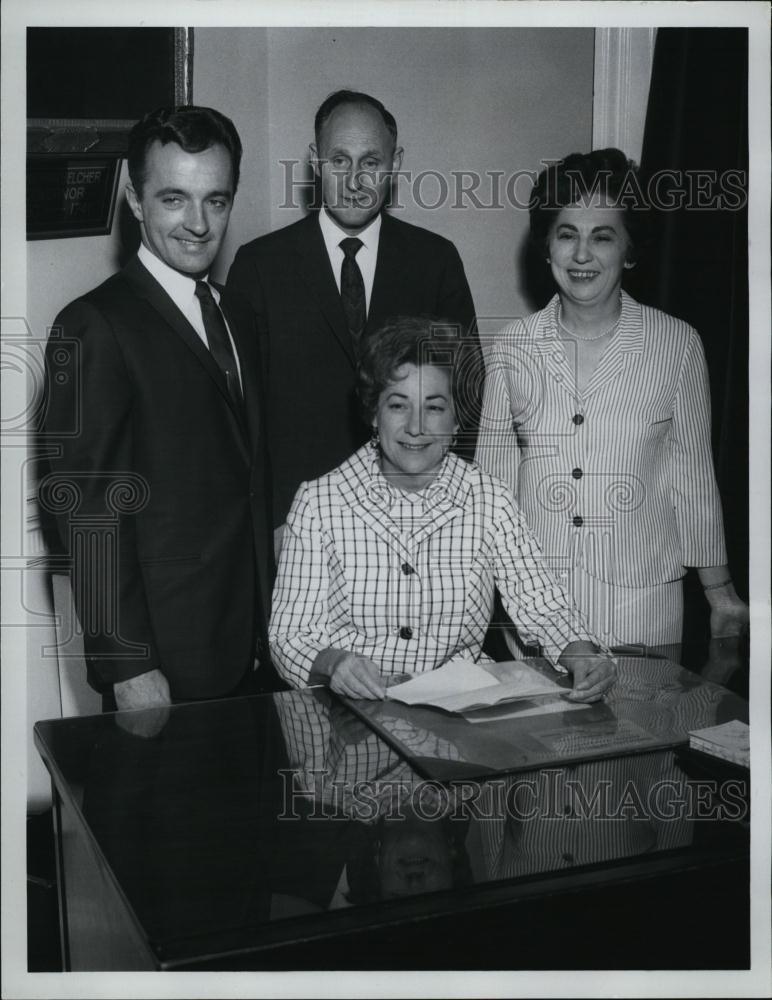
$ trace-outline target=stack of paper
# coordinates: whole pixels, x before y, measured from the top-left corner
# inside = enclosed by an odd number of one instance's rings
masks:
[[[723,724],[689,732],[689,744],[691,748],[748,767],[750,754],[749,741],[749,726],[737,719]]]
[[[416,704],[433,706],[452,712],[464,712],[512,701],[566,693],[565,689],[533,668],[519,661],[487,664],[487,668],[468,660],[454,660],[436,669],[413,677],[407,682],[388,688],[388,697],[410,705]]]

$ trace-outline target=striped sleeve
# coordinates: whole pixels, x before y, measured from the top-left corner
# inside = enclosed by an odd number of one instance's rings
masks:
[[[505,608],[523,637],[530,643],[538,642],[543,648],[543,653],[554,665],[565,647],[572,641],[586,640],[603,649],[603,644],[591,634],[581,614],[573,605],[568,595],[551,574],[544,562],[539,546],[514,502],[502,489],[497,528],[495,580]]]
[[[514,426],[507,383],[507,356],[515,357],[515,351],[504,351],[503,339],[508,338],[508,332],[502,332],[485,355],[486,371],[483,404],[475,461],[490,474],[507,483],[512,492],[516,494],[519,455],[516,432]]]
[[[287,518],[274,591],[269,636],[272,657],[279,673],[286,681],[297,688],[307,685],[311,668],[318,653],[330,646],[328,619],[329,574],[322,537],[320,521],[310,497],[309,484],[301,484]]]
[[[709,380],[702,344],[697,334],[692,330],[683,359],[674,405],[672,438],[671,469],[672,494],[681,546],[681,558],[684,566],[703,566],[724,565],[727,561],[724,537],[722,509],[714,472],[711,445]]]

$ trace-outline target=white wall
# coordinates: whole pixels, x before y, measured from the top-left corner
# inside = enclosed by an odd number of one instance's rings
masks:
[[[271,115],[268,84],[268,52],[267,29],[253,27],[245,29],[233,28],[195,29],[194,35],[193,103],[216,108],[233,120],[238,130],[244,150],[240,183],[226,238],[214,271],[214,276],[223,281],[237,248],[260,233],[272,230],[271,201],[267,196],[266,179],[271,158],[268,138]]]
[[[110,235],[73,238],[28,241],[27,245],[28,321],[35,336],[45,337],[58,311],[70,301],[101,283],[122,265],[122,246],[134,247],[137,238],[133,226],[128,226],[123,193],[128,176],[125,160],[121,168],[114,222]]]
[[[86,684],[84,663],[73,656],[58,663],[53,651],[58,642],[46,575],[38,569],[26,569],[24,573],[10,578],[11,584],[19,588],[18,617],[26,623],[28,805],[31,811],[47,807],[50,796],[49,778],[32,743],[32,728],[35,721],[46,718],[100,711],[101,699]],[[118,202],[110,235],[27,242],[27,331],[31,344],[29,358],[35,361],[42,360],[42,345],[57,313],[69,301],[99,284],[119,267],[127,252],[137,242],[134,226],[127,227],[122,193],[127,177],[125,161],[121,168]],[[18,483],[24,494],[25,518],[20,525],[19,554],[27,560],[43,555],[44,548],[33,503],[26,500],[33,488],[34,465],[20,466]],[[42,369],[38,363],[27,365],[28,391],[33,399],[40,390]],[[26,463],[31,454],[24,448],[15,452],[20,463]],[[67,594],[62,589],[63,580],[57,580],[62,605],[66,605]]]
[[[380,99],[396,117],[405,154],[403,171],[439,171],[452,187],[452,171],[502,172],[505,178],[518,171],[539,171],[541,160],[591,148],[594,34],[593,29],[451,28],[284,28],[256,29],[208,28],[195,31],[194,95],[198,102],[211,104],[231,115],[245,142],[245,158],[237,211],[217,270],[223,275],[242,241],[300,219],[302,208],[281,208],[286,199],[286,175],[281,160],[307,161],[315,110],[327,94],[342,87],[367,91]],[[484,210],[452,207],[452,198],[436,209],[422,208],[403,179],[399,182],[400,217],[443,234],[455,241],[465,265],[479,316],[511,318],[533,309],[518,261],[527,232],[527,212],[507,205],[502,183],[502,207]],[[417,190],[425,203],[438,201],[439,185],[428,177]],[[485,179],[478,193],[485,204],[490,202],[490,181]],[[517,196],[527,201],[528,182],[517,186]],[[270,180],[269,196],[264,195],[266,175]]]

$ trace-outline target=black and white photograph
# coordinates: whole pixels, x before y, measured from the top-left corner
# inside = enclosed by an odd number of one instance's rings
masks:
[[[770,9],[768,4],[430,0],[350,2],[5,0],[2,15],[2,956],[2,997],[766,997],[772,993],[770,731]]]

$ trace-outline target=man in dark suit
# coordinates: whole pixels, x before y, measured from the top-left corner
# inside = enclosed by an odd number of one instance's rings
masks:
[[[125,268],[66,307],[57,317],[46,349],[48,399],[43,427],[54,456],[40,490],[41,506],[57,514],[59,534],[71,558],[73,591],[83,630],[90,684],[108,695],[113,692],[118,709],[168,705],[171,701],[215,697],[254,690],[269,666],[265,635],[273,571],[269,468],[264,440],[262,368],[251,309],[235,295],[223,295],[206,280],[226,230],[239,177],[241,143],[232,122],[215,110],[190,106],[157,109],[134,127],[129,143],[127,201],[140,226],[142,246]]]
[[[252,241],[239,250],[229,273],[227,287],[243,294],[251,303],[266,352],[270,378],[268,407],[276,526],[283,523],[299,482],[317,477],[336,466],[366,440],[369,432],[359,414],[354,388],[357,342],[364,328],[377,328],[388,318],[399,314],[436,316],[454,324],[470,345],[470,399],[459,400],[462,454],[473,455],[478,410],[475,382],[481,381],[474,306],[458,251],[449,240],[383,213],[394,170],[399,170],[402,159],[395,120],[379,101],[363,93],[338,91],[320,106],[315,119],[315,143],[310,148],[323,199],[322,210],[278,231]]]

